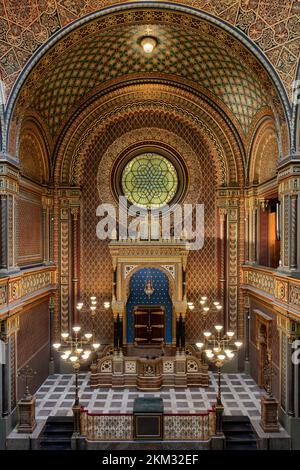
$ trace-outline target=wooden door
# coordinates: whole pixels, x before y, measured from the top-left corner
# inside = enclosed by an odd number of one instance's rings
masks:
[[[163,306],[137,306],[134,310],[135,323],[134,327],[135,331],[135,343],[138,345],[152,345],[156,344],[159,345],[164,343],[165,331],[165,314]]]

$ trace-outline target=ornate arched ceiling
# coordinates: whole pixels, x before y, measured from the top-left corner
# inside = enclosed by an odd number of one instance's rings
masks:
[[[118,81],[148,77],[172,80],[200,88],[204,93],[213,97],[220,102],[226,112],[238,123],[240,133],[246,138],[255,118],[264,110],[271,106],[275,114],[283,117],[281,104],[268,74],[258,61],[244,46],[225,31],[202,19],[169,10],[140,9],[128,10],[95,19],[63,36],[49,51],[44,54],[30,73],[20,91],[15,110],[15,121],[27,111],[31,109],[38,114],[47,127],[54,141],[58,135],[65,118],[75,113],[88,97],[98,92],[100,88],[111,86]],[[151,56],[145,55],[137,41],[149,30],[158,38],[158,45]]]
[[[212,158],[215,162],[218,185],[244,185],[244,169],[247,165],[240,140],[234,129],[211,105],[200,98],[188,92],[169,85],[153,84],[150,89],[148,84],[140,84],[138,85],[129,85],[113,91],[95,100],[79,114],[75,116],[64,134],[60,138],[54,154],[54,184],[81,185],[85,160],[89,158],[89,150],[92,142],[101,135],[103,140],[112,139],[126,131],[139,116],[139,126],[146,127],[159,127],[162,118],[173,121],[177,131],[188,143],[194,134],[199,135],[209,151]],[[115,126],[113,132],[111,126]],[[125,125],[125,130],[121,131]]]
[[[288,94],[291,95],[292,83],[295,76],[296,64],[299,57],[300,31],[299,20],[300,2],[295,0],[173,0],[173,3],[187,5],[211,14],[234,26],[247,35],[253,42],[268,58],[280,76]],[[17,78],[21,70],[37,48],[43,44],[63,27],[88,14],[103,8],[122,3],[131,3],[131,0],[73,0],[29,0],[25,1],[13,0],[0,0],[0,66],[2,78],[5,82],[8,92]],[[161,4],[167,0],[161,0]]]

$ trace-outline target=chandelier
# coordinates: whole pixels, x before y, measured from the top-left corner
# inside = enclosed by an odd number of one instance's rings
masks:
[[[146,284],[144,290],[145,294],[149,297],[149,300],[152,294],[153,294],[155,289],[154,289],[152,281],[151,276],[149,276],[146,282]]]

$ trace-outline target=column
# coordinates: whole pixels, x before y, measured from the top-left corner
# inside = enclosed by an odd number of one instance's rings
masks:
[[[51,375],[55,373],[54,359],[53,354],[53,348],[52,343],[53,345],[54,340],[56,340],[54,333],[54,314],[55,312],[54,297],[52,294],[49,299],[49,340],[50,344],[49,357],[49,374]]]
[[[119,353],[122,354],[123,346],[123,326],[124,304],[121,302],[113,302],[112,305],[112,310],[114,325],[114,349],[115,353]]]
[[[0,272],[4,275],[13,273],[19,270],[17,263],[17,259],[18,255],[17,250],[17,218],[18,214],[17,207],[17,201],[19,190],[19,170],[16,164],[11,162],[12,158],[6,155],[0,162],[0,220],[1,224],[0,239]]]
[[[248,263],[249,261],[249,211],[248,206],[249,205],[245,204],[245,239],[244,243],[245,257],[245,263]]]
[[[294,386],[295,406],[295,417],[300,418],[300,363],[298,362],[297,364],[297,361],[294,365]],[[296,340],[300,341],[300,336],[298,335],[297,334]],[[300,325],[298,328],[299,328],[300,331]]]
[[[47,237],[48,233],[47,220],[47,208],[44,204],[42,201],[42,227],[43,239],[42,237],[43,245],[43,263],[47,265],[49,253],[48,252],[48,248]]]
[[[226,253],[227,237],[226,239],[227,231],[227,210],[219,208],[219,218],[220,230],[219,228],[220,236],[220,297],[221,303],[223,307],[223,317],[224,329],[227,330],[228,322],[228,315],[226,297],[226,272],[227,260]]]
[[[245,343],[244,347],[245,353],[245,371],[246,373],[250,373],[250,304],[249,297],[245,295],[244,300],[244,331]]]
[[[72,271],[72,282],[73,304],[73,322],[75,323],[79,321],[78,315],[78,311],[76,307],[78,300],[78,265],[79,261],[78,250],[78,243],[79,239],[78,235],[79,229],[78,230],[79,220],[79,206],[74,206],[76,207],[71,207],[71,214],[72,222],[71,220],[72,228],[72,249],[73,257],[72,255],[73,260]]]
[[[118,348],[119,330],[119,315],[117,314],[118,315],[114,317],[114,350],[117,350]]]
[[[295,369],[294,364],[292,361],[292,355],[294,351],[293,352],[292,345],[292,341],[290,338],[287,345],[287,388],[288,386],[287,395],[287,413],[290,417],[294,417],[295,415],[295,403],[294,388],[295,384],[294,380],[295,376]]]
[[[226,327],[238,333],[238,325],[239,291],[238,287],[239,281],[239,264],[240,260],[239,233],[241,221],[240,220],[240,190],[237,188],[223,188],[218,190],[218,199],[217,201],[219,209],[226,210],[226,232],[224,224],[224,233],[226,233],[226,251],[225,259],[227,260],[225,274],[226,272],[226,302],[223,309],[227,312]]]
[[[16,217],[16,195],[10,194],[5,195],[1,194],[0,197],[0,207],[1,229],[1,267],[0,269],[3,274],[8,274],[13,273],[18,271],[19,269],[17,265],[17,246]]]
[[[254,264],[257,263],[258,249],[257,242],[258,244],[258,223],[259,225],[258,218],[258,211],[257,202],[256,198],[251,198],[249,202],[249,240],[248,238],[249,245],[248,249],[249,253],[249,262]]]
[[[1,409],[2,407],[1,417],[5,419],[15,410],[17,402],[17,374],[16,352],[17,350],[16,337],[19,326],[19,322],[18,313],[9,318],[11,319],[6,320],[1,323],[1,338],[4,343],[5,360],[2,366],[2,400]]]
[[[113,311],[114,331],[114,350],[117,351],[119,343],[120,329],[119,313],[115,314]],[[116,302],[117,292],[117,268],[116,264],[113,259],[113,264],[112,285],[112,309]]]
[[[49,209],[49,264],[54,264],[54,215],[53,202],[51,206]]]
[[[1,345],[2,353],[1,376],[2,392],[1,413],[1,417],[4,418],[9,415],[9,368],[8,359],[9,355],[8,338],[6,334],[6,322],[4,321],[0,324],[1,328]]]
[[[293,270],[297,270],[297,215],[297,211],[298,195],[294,193],[290,195],[290,210],[291,214],[290,217],[290,269]]]
[[[53,234],[51,231],[53,224],[53,219],[51,222],[51,212],[53,217],[53,203],[52,198],[48,195],[44,195],[42,198],[42,219],[43,241],[43,258],[44,264],[50,264],[53,259],[53,254],[51,259],[51,255],[53,252],[53,246],[52,248],[53,240]]]
[[[279,196],[281,210],[280,225],[281,238],[280,243],[280,252],[281,256],[279,270],[285,271],[289,273],[298,272],[300,271],[300,258],[299,254],[300,236],[299,226],[300,222],[299,197],[300,191],[300,178],[299,174],[300,170],[300,165],[291,161],[285,166],[278,170]]]
[[[58,228],[59,256],[60,298],[59,302],[61,318],[61,331],[69,331],[71,324],[77,317],[77,312],[75,313],[77,301],[78,291],[78,218],[80,203],[80,190],[77,188],[67,188],[65,189],[60,189],[57,194],[59,201],[59,221]]]
[[[186,273],[184,269],[182,267],[182,297],[185,301],[186,299]]]
[[[70,254],[70,216],[68,202],[63,201],[64,206],[60,208],[60,222],[59,227],[60,231],[59,235],[60,247],[60,254],[59,258],[60,268],[60,311],[61,319],[60,317],[61,331],[64,332],[68,332],[71,325],[69,315],[71,313],[70,306],[71,295],[70,294],[70,269],[69,262],[71,257]]]
[[[182,314],[180,312],[180,314],[176,316],[176,348],[179,350],[183,349],[185,346],[185,319],[184,319]]]

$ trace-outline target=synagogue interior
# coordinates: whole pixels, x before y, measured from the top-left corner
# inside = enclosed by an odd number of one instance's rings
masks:
[[[0,1],[0,137],[0,449],[102,449],[113,443],[115,450],[148,445],[171,449],[300,449],[300,2],[293,0],[175,0],[169,1],[82,0]]]

